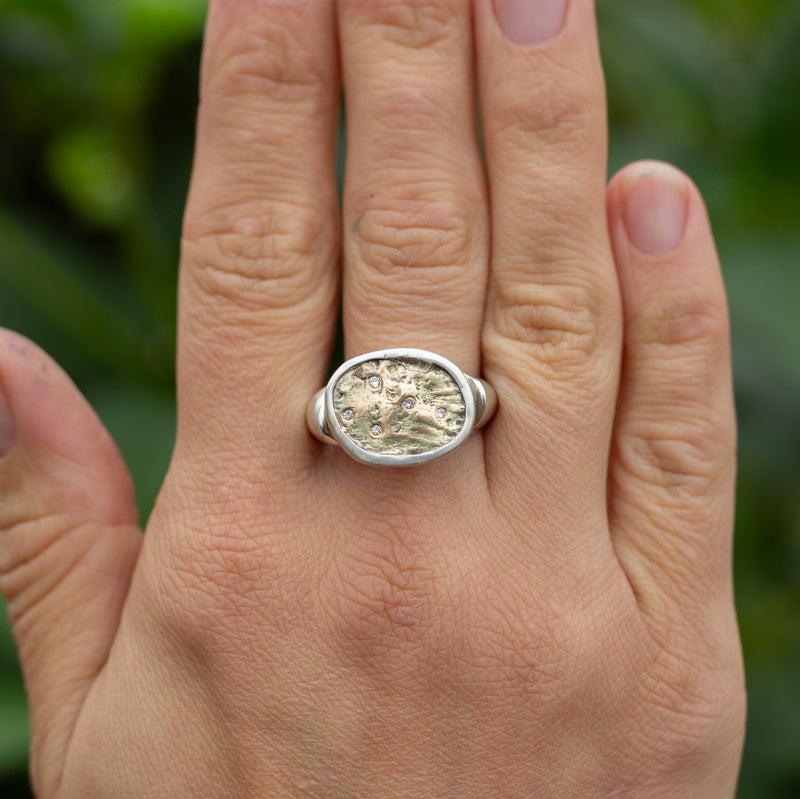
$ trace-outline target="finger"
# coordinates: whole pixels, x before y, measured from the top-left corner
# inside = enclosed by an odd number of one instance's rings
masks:
[[[606,128],[604,84],[598,50],[593,5],[589,0],[477,0],[476,32],[483,126],[490,186],[492,229],[491,271],[483,343],[484,370],[498,391],[501,412],[486,437],[490,473],[493,462],[505,463],[512,448],[527,468],[503,471],[519,490],[530,494],[531,470],[539,470],[534,481],[541,485],[551,476],[553,456],[573,472],[563,477],[572,484],[591,476],[591,488],[599,497],[606,479],[599,463],[605,459],[613,413],[620,344],[620,316],[618,291],[605,221]]]
[[[346,348],[349,356],[387,347],[411,346],[434,350],[454,360],[463,370],[478,369],[480,328],[485,290],[486,248],[485,195],[475,128],[473,94],[470,4],[459,0],[408,0],[404,2],[343,0],[338,7],[348,126],[348,159],[344,199],[344,244],[345,278],[344,317]]]
[[[181,419],[178,447],[184,444],[218,453],[237,452],[237,464],[252,462],[261,473],[266,453],[280,447],[282,464],[291,468],[310,452],[304,421],[305,401],[323,382],[336,313],[338,235],[335,182],[335,137],[338,102],[334,20],[331,0],[286,3],[267,0],[212,0],[207,26],[195,165],[185,223],[180,300],[179,396]]]
[[[88,688],[108,658],[141,540],[130,478],[107,432],[66,375],[34,345],[17,335],[3,330],[0,336],[0,528],[0,591],[5,597],[24,672],[32,721],[32,771],[38,796],[54,795],[72,730]]]
[[[724,606],[730,614],[732,508],[735,470],[735,425],[725,291],[707,218],[699,192],[683,174],[664,164],[651,162],[631,165],[615,178],[609,190],[609,221],[623,295],[625,323],[624,367],[610,472],[610,509],[615,547],[644,608],[659,616],[666,602],[690,610]]]

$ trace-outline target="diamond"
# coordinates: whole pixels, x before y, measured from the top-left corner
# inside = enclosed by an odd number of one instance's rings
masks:
[[[353,408],[347,407],[342,412],[342,418],[346,421],[352,421],[355,416],[355,412]]]
[[[413,409],[416,404],[416,400],[412,397],[407,397],[402,401],[402,406],[405,410],[409,411]]]
[[[374,437],[379,437],[383,432],[383,426],[378,423],[374,423],[370,428],[370,434]]]
[[[381,378],[377,375],[373,375],[368,379],[368,383],[370,387],[377,390],[381,388],[382,382]]]
[[[440,407],[436,409],[435,414],[437,419],[441,420],[445,419],[448,410],[444,407]]]

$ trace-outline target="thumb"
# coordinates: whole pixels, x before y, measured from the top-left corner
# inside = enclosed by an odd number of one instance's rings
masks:
[[[60,780],[69,741],[86,694],[109,654],[141,542],[131,479],[107,431],[67,375],[35,345],[15,334],[0,329],[0,592],[6,597],[8,613],[21,658],[31,714],[31,771],[38,796],[52,796]]]

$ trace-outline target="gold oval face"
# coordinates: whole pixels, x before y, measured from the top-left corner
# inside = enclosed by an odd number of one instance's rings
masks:
[[[437,365],[414,358],[393,358],[361,362],[343,374],[333,388],[333,406],[340,428],[360,448],[371,453],[393,455],[415,455],[432,452],[446,445],[460,433],[465,423],[466,405],[459,386],[447,370]]]

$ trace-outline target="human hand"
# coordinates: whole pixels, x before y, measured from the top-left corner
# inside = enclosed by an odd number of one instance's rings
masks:
[[[144,538],[139,532],[129,476],[107,434],[65,375],[32,344],[8,332],[0,342],[0,581],[21,653],[32,715],[32,778],[40,797],[504,797],[732,797],[743,735],[744,688],[730,580],[735,438],[725,294],[702,200],[686,176],[660,163],[628,166],[607,188],[604,89],[590,1],[476,0],[462,0],[339,0],[258,0],[212,0],[204,57],[196,161],[185,225],[181,275],[178,380],[179,427],[173,461]],[[444,459],[407,470],[372,470],[313,440],[305,429],[305,402],[324,381],[337,317],[341,241],[346,356],[387,347],[420,347],[441,353],[472,374],[483,373],[499,393],[499,412],[490,426]],[[341,224],[334,180],[338,99],[337,26],[348,113],[348,163]],[[474,129],[473,70],[480,95],[488,187]]]

